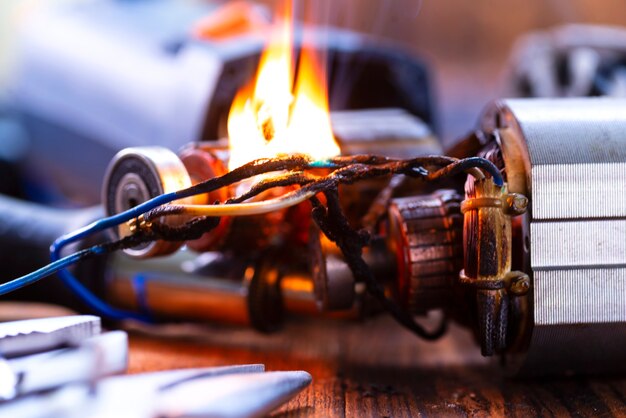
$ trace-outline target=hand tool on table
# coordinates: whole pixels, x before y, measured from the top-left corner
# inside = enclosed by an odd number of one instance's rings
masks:
[[[23,417],[117,417],[210,416],[239,417],[262,416],[288,401],[311,382],[311,376],[304,371],[282,372],[265,372],[264,365],[247,365],[175,370],[124,376],[110,377],[127,369],[128,349],[127,334],[122,331],[101,333],[99,317],[83,315],[9,322],[0,325],[0,416]]]
[[[106,378],[99,381],[95,386],[83,385],[69,385],[59,390],[35,396],[26,397],[0,406],[0,416],[35,418],[54,416],[60,418],[89,417],[180,417],[184,416],[205,417],[254,417],[263,416],[286,402],[311,383],[311,375],[302,371],[276,372],[264,372],[264,365],[243,365],[158,372]]]
[[[101,330],[100,318],[89,315],[72,316],[15,321],[0,324],[0,354],[4,357],[10,357],[41,352],[69,345],[77,345],[87,338],[100,334]]]
[[[121,331],[113,331],[85,339],[78,347],[64,348],[2,361],[3,368],[0,372],[0,400],[10,400],[20,396],[61,387],[68,384],[90,382],[94,382],[103,377],[126,372],[128,361],[128,344],[126,332]]]
[[[0,324],[0,392],[0,401],[7,401],[28,394],[60,387],[71,383],[93,381],[102,377],[124,372],[127,368],[128,350],[127,334],[121,330],[101,334],[100,318],[93,316],[83,315],[18,321]]]

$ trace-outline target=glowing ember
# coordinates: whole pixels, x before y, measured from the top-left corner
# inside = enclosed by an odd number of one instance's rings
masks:
[[[333,137],[329,116],[325,64],[324,60],[318,57],[310,45],[304,43],[300,56],[299,68],[293,93],[293,43],[291,10],[286,6],[281,18],[276,20],[269,44],[262,56],[254,83],[239,91],[231,107],[228,120],[228,127],[230,154],[229,169],[231,170],[257,158],[270,157],[287,153],[305,153],[316,159],[326,158],[341,153]]]

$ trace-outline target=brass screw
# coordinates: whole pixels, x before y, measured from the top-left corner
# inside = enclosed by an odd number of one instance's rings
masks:
[[[529,276],[523,273],[518,272],[519,275],[515,277],[511,280],[510,288],[509,288],[512,293],[517,296],[522,296],[528,293],[530,289],[530,280]]]
[[[152,222],[145,219],[143,215],[138,216],[140,217],[134,218],[132,219],[127,222],[129,233],[133,234],[140,230],[147,230],[151,228],[152,226]]]
[[[528,198],[522,194],[514,193],[509,193],[506,197],[504,208],[505,213],[515,216],[520,215],[526,212],[528,205]]]
[[[138,227],[137,219],[135,218],[130,220],[129,220],[127,224],[129,229],[130,233],[133,234],[137,231]]]
[[[152,222],[145,219],[144,215],[140,215],[139,219],[140,223],[139,224],[139,228],[143,230],[150,229],[152,226]]]

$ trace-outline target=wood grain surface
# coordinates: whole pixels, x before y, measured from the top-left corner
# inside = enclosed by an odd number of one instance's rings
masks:
[[[293,320],[278,334],[262,335],[250,330],[213,328],[190,325],[177,325],[131,331],[130,373],[177,368],[252,363],[265,363],[267,370],[307,370],[313,377],[313,384],[296,398],[272,415],[276,417],[389,417],[442,416],[463,417],[514,416],[518,417],[539,416],[626,416],[626,376],[518,381],[505,377],[496,362],[482,358],[469,333],[454,326],[448,335],[434,343],[422,342],[387,318],[379,318],[361,323],[344,323],[333,321]]]

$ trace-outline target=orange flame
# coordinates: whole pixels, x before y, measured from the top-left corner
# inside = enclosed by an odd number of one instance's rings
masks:
[[[295,89],[292,93],[293,79],[293,42],[291,9],[287,6],[282,17],[274,25],[270,41],[262,56],[254,83],[240,90],[233,101],[228,118],[228,129],[230,154],[229,169],[231,170],[257,158],[272,157],[281,154],[305,153],[317,160],[340,154],[339,147],[333,137],[329,113],[326,80],[325,61],[317,56],[311,45],[304,45],[301,52]]]

